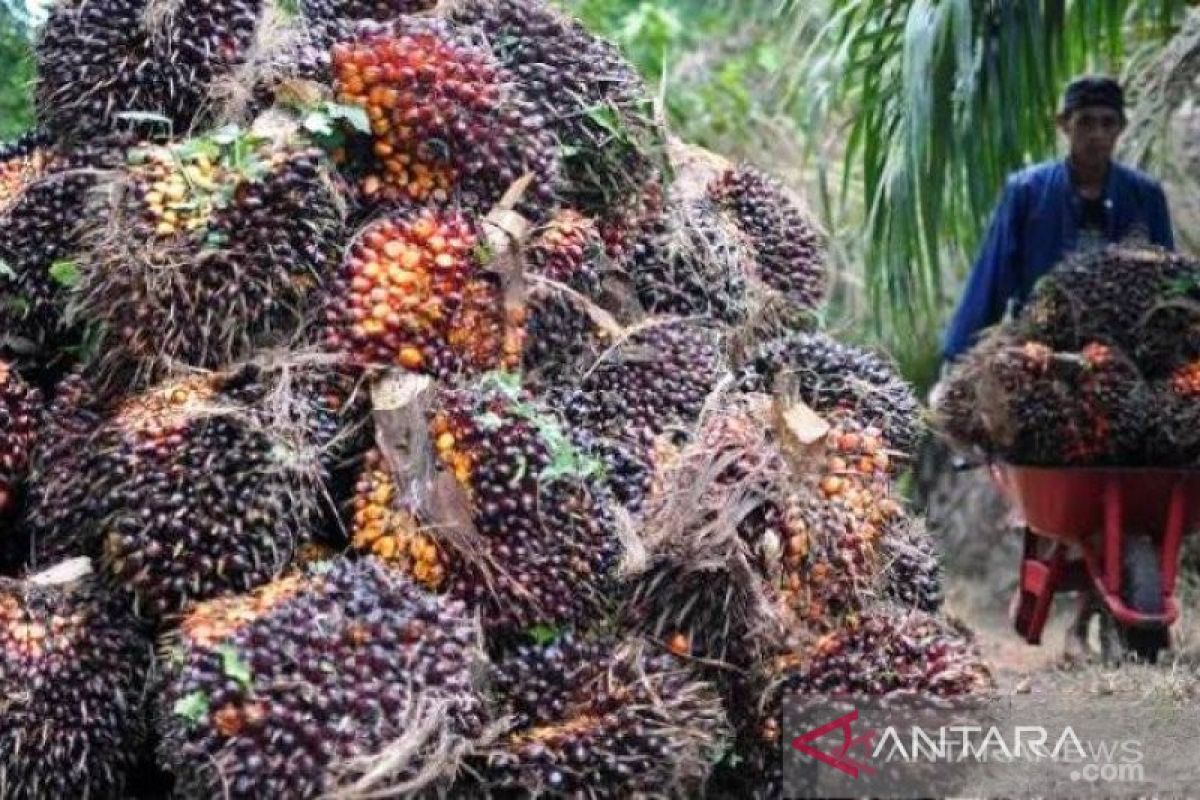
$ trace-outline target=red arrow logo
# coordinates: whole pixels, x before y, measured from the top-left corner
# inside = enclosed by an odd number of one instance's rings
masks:
[[[846,757],[849,750],[860,745],[865,747],[866,753],[871,751],[870,745],[877,731],[868,730],[858,737],[853,737],[852,724],[858,720],[858,710],[856,709],[792,740],[793,748],[843,772],[856,780],[862,772],[873,775],[877,770],[867,765]],[[834,730],[842,730],[842,742],[840,751],[836,755],[814,748],[809,744]]]

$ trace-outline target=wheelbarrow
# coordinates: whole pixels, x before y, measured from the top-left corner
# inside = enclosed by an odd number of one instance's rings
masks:
[[[1029,644],[1039,644],[1056,592],[1092,589],[1103,604],[1101,643],[1106,659],[1119,652],[1131,652],[1152,664],[1170,643],[1169,628],[1180,615],[1175,592],[1183,537],[1196,531],[1200,521],[1200,470],[1150,468],[1052,468],[991,464],[992,477],[1010,501],[1026,533],[1013,621],[1015,629]]]

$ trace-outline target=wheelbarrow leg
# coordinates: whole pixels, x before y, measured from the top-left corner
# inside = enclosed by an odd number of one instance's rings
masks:
[[[1068,547],[1056,542],[1045,557],[1038,554],[1039,537],[1026,527],[1025,533],[1024,552],[1020,573],[1020,582],[1013,621],[1015,630],[1030,644],[1040,644],[1041,636],[1048,618],[1054,596],[1066,570]]]

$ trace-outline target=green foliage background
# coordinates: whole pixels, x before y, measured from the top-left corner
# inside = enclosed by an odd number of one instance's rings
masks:
[[[0,5],[0,66],[0,113],[0,141],[8,141],[29,128],[33,122],[30,88],[33,76],[33,66],[28,33],[22,21],[17,19],[8,7]]]

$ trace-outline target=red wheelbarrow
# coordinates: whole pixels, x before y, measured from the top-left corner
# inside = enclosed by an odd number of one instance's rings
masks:
[[[1025,541],[1014,618],[1015,629],[1028,643],[1039,644],[1055,592],[1092,589],[1103,602],[1102,643],[1105,652],[1117,646],[1152,663],[1169,643],[1169,627],[1180,615],[1175,589],[1183,537],[1196,531],[1200,521],[1200,471],[1151,468],[1048,468],[993,464],[990,471],[1025,525]]]

